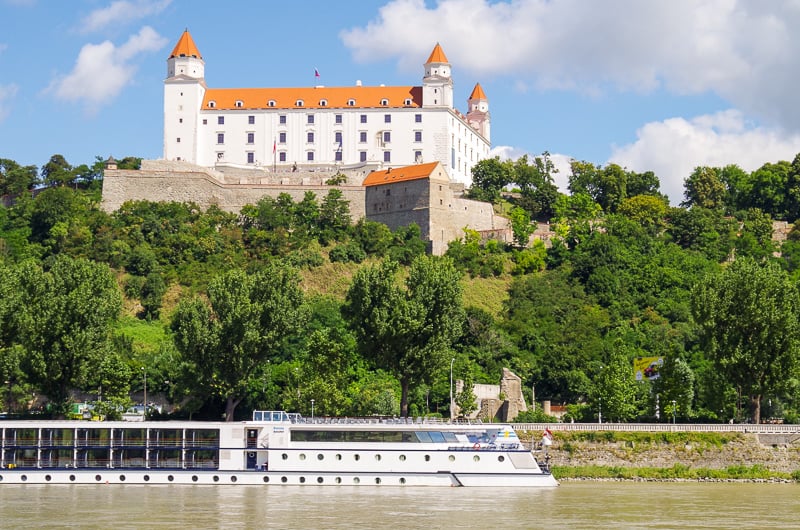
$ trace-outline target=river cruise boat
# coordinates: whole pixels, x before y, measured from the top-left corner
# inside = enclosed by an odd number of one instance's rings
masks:
[[[0,421],[0,486],[7,484],[110,484],[267,485],[552,487],[558,485],[545,462],[539,463],[530,449],[525,448],[510,424],[452,422],[405,419],[307,418],[281,411],[255,411],[251,421],[225,423],[184,421],[155,422],[19,421]]]

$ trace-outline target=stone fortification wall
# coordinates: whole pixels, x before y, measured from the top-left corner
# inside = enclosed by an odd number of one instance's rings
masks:
[[[143,161],[141,170],[106,169],[104,176],[102,208],[107,211],[115,211],[126,201],[134,200],[192,202],[203,208],[215,205],[226,211],[237,213],[247,204],[255,204],[264,196],[276,197],[281,193],[287,193],[296,201],[300,201],[308,190],[314,192],[320,201],[332,189],[336,188],[342,191],[344,199],[349,201],[351,216],[354,221],[364,217],[364,186],[340,186],[288,184],[255,182],[253,175],[246,177],[236,177],[183,162],[158,160],[154,161]],[[298,172],[293,178],[301,180],[309,176]]]

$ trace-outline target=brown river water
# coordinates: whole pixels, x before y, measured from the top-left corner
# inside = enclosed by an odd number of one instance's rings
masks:
[[[800,484],[710,483],[567,482],[557,488],[520,490],[471,488],[335,487],[227,486],[44,485],[0,486],[0,528],[84,528],[88,529],[191,528],[252,528],[311,529],[358,528],[412,529],[471,528],[487,529],[530,528],[540,530],[568,528],[684,529],[707,528],[800,528]]]

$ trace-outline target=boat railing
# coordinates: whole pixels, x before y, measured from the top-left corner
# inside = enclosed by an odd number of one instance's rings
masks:
[[[333,424],[356,425],[383,424],[401,425],[424,424],[442,425],[446,424],[469,425],[483,425],[481,420],[460,419],[448,420],[438,417],[394,417],[382,416],[360,417],[336,417],[320,416],[307,418],[295,413],[287,413],[283,411],[253,411],[253,422],[274,422],[300,424]]]
[[[482,444],[476,443],[472,445],[453,446],[447,448],[452,451],[509,451],[523,449],[523,446],[519,443]]]

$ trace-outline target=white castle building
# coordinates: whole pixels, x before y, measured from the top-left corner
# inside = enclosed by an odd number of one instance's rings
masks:
[[[204,167],[223,165],[285,170],[298,166],[302,169],[324,166],[356,167],[366,165],[392,168],[427,162],[439,162],[452,180],[471,184],[471,169],[480,160],[488,157],[490,148],[490,117],[487,97],[478,83],[468,98],[468,113],[464,115],[455,109],[450,65],[440,45],[436,44],[425,65],[421,86],[363,86],[359,83],[345,87],[255,88],[207,88],[204,77],[204,61],[188,30],[182,35],[169,57],[164,96],[164,159],[186,161]]]

